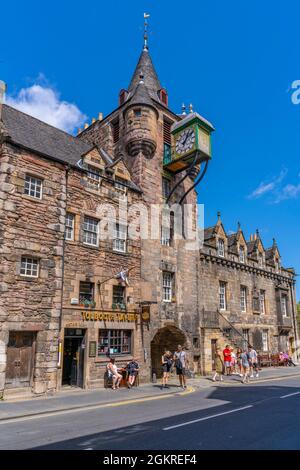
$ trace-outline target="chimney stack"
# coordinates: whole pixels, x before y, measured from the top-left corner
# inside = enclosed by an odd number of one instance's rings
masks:
[[[98,116],[98,120],[101,121],[103,120],[103,113],[101,112],[99,112]]]
[[[0,80],[0,121],[2,118],[2,105],[4,102],[5,95],[6,89],[6,83]]]

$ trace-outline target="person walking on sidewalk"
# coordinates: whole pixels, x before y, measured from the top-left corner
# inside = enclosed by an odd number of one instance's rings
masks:
[[[250,370],[249,355],[246,348],[240,355],[242,367],[242,375],[243,373],[242,383],[248,383],[250,382],[249,373]]]
[[[215,373],[212,379],[215,382],[218,375],[220,377],[220,381],[223,381],[224,367],[223,356],[220,348],[217,348],[215,354],[215,359],[214,357],[215,365]]]
[[[161,359],[162,367],[163,371],[162,384],[162,389],[165,388],[169,388],[168,383],[170,370],[172,366],[173,362],[172,358],[172,354],[170,351],[166,350],[163,355]]]
[[[231,375],[231,349],[229,345],[226,345],[225,349],[223,351],[224,360],[225,368],[226,375]]]
[[[186,352],[183,349],[181,345],[178,345],[177,350],[174,355],[175,364],[176,370],[176,372],[179,378],[179,381],[181,388],[186,389],[186,369],[188,366],[188,361]]]
[[[258,356],[256,350],[251,346],[249,346],[249,353],[250,371],[250,378],[253,378],[254,376],[254,371],[257,379],[259,377],[258,364]]]

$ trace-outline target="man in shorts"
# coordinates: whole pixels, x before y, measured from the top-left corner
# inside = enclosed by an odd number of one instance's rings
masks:
[[[250,372],[250,377],[253,378],[254,376],[254,371],[257,379],[259,377],[258,366],[258,356],[256,351],[251,345],[249,348],[249,352]]]
[[[226,375],[231,375],[231,359],[232,361],[231,353],[231,349],[229,345],[226,345],[225,349],[223,350],[224,362],[225,369]]]
[[[177,350],[174,355],[175,364],[176,370],[177,375],[178,375],[181,388],[186,389],[186,369],[188,365],[188,361],[186,352],[183,349],[181,345],[178,345]]]

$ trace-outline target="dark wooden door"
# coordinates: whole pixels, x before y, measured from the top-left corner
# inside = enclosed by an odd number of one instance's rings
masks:
[[[7,350],[6,384],[7,388],[23,387],[30,386],[32,373],[33,353],[34,334],[31,332],[10,332]]]

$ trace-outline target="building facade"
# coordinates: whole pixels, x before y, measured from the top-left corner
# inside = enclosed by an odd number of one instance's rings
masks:
[[[141,365],[140,380],[145,381],[161,376],[161,356],[165,349],[174,351],[180,342],[188,351],[191,371],[207,374],[214,368],[214,349],[228,342],[234,346],[252,343],[261,352],[271,353],[283,349],[295,350],[298,337],[295,316],[294,271],[281,266],[277,245],[265,250],[258,234],[247,243],[240,228],[236,234],[227,236],[220,218],[215,227],[205,230],[203,247],[199,249],[197,243],[190,248],[191,240],[197,239],[197,192],[193,187],[200,171],[199,161],[210,153],[209,136],[214,127],[195,112],[176,114],[168,107],[168,93],[161,85],[145,44],[128,88],[120,90],[118,107],[103,119],[101,114],[74,137],[6,105],[1,108],[0,125],[0,391],[18,388],[39,394],[55,392],[65,385],[92,388],[104,386],[107,358],[114,355],[120,367],[134,356]],[[179,236],[175,230],[178,209],[181,222],[180,233],[188,226],[190,237]],[[166,224],[163,215],[166,207],[170,207]]]

